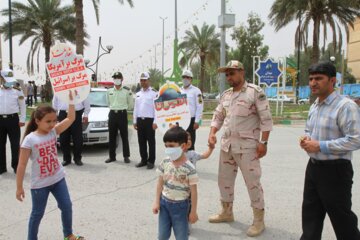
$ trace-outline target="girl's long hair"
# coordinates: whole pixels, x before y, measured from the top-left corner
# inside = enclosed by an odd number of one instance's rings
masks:
[[[45,106],[39,106],[33,111],[31,115],[30,120],[27,125],[25,130],[24,137],[24,138],[29,134],[32,132],[36,131],[38,127],[35,120],[40,120],[47,114],[52,113],[56,113],[55,109],[50,106],[43,105]]]

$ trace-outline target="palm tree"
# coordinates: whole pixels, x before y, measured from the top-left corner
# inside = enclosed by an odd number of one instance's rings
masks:
[[[199,87],[201,91],[205,91],[205,78],[206,64],[210,64],[219,59],[220,49],[220,39],[219,41],[220,34],[215,32],[215,25],[208,26],[205,22],[200,30],[196,25],[193,25],[193,31],[187,30],[185,33],[184,41],[179,44],[179,48],[184,51],[184,57],[180,61],[180,63],[183,67],[188,59],[190,61],[190,65],[195,60],[200,60],[200,85]]]
[[[84,54],[85,36],[86,36],[84,28],[84,24],[83,5],[83,0],[74,0],[74,3],[76,15],[76,53],[79,54],[83,55]],[[92,0],[93,5],[95,12],[97,23],[98,25],[99,23],[99,8],[100,0]],[[134,6],[132,0],[127,0],[128,4],[132,7]],[[124,4],[124,0],[118,0],[120,4]]]
[[[276,0],[273,4],[269,15],[270,23],[275,26],[275,30],[277,31],[284,27],[292,21],[297,19],[302,18],[302,24],[296,30],[295,39],[298,39],[299,33],[302,40],[300,45],[307,46],[308,34],[311,22],[313,23],[312,56],[312,62],[314,63],[318,61],[320,57],[320,49],[319,45],[320,41],[320,31],[322,30],[323,37],[325,46],[327,35],[327,29],[329,26],[332,31],[334,49],[341,48],[342,42],[342,28],[344,28],[348,39],[348,26],[354,27],[353,24],[355,18],[360,16],[360,0],[307,0],[309,1],[299,0],[292,1],[286,0]]]
[[[39,52],[43,46],[45,50],[45,62],[50,61],[50,47],[57,41],[63,42],[67,41],[75,43],[75,25],[70,23],[75,23],[75,14],[73,6],[60,6],[62,0],[28,0],[28,4],[17,2],[12,2],[13,30],[13,36],[17,35],[21,36],[19,43],[21,45],[30,38],[31,40],[30,50],[28,54],[27,63],[28,73],[33,75],[34,69],[34,55],[37,54],[37,68],[39,72]],[[7,22],[0,26],[0,32],[4,34],[6,40],[9,38],[8,30],[9,24]],[[0,11],[3,16],[8,16],[8,9],[4,9]],[[52,90],[47,80],[50,89],[48,93]]]

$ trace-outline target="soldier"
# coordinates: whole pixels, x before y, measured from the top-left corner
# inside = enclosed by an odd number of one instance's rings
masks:
[[[154,120],[155,118],[154,100],[157,96],[157,91],[150,87],[150,78],[149,73],[143,72],[140,77],[141,90],[136,93],[135,106],[134,105],[133,119],[134,129],[137,130],[138,140],[140,151],[141,161],[136,166],[137,168],[147,166],[147,169],[153,169],[154,167],[156,149],[155,146],[156,145],[155,138],[155,130],[158,128]],[[149,153],[148,155],[147,148],[147,143],[149,146]]]
[[[192,85],[193,73],[189,70],[184,70],[182,74],[182,78],[183,86],[181,89],[181,92],[187,95],[187,100],[189,105],[191,117],[191,121],[189,126],[187,130],[190,133],[192,145],[191,146],[188,150],[195,150],[196,130],[199,128],[199,124],[201,120],[203,111],[203,101],[202,94],[200,89]]]
[[[86,99],[80,103],[75,104],[76,116],[75,120],[72,124],[67,130],[60,134],[60,145],[63,155],[63,160],[62,165],[65,166],[71,164],[71,149],[70,144],[71,138],[73,143],[73,159],[76,165],[81,166],[83,165],[82,158],[83,139],[82,130],[82,123],[88,123],[88,116],[90,112],[90,103],[88,99]],[[61,121],[67,117],[68,103],[63,102],[56,96],[54,96],[52,104],[54,109],[58,112],[58,121]]]
[[[20,142],[20,127],[25,126],[26,110],[25,101],[23,92],[19,89],[12,88],[16,84],[16,80],[13,76],[12,70],[1,70],[0,85],[1,83],[0,90],[0,174],[7,172],[6,163],[6,147],[7,135],[10,141],[12,158],[11,165],[13,169],[14,173],[16,173],[18,163]],[[18,113],[20,112],[20,118]]]
[[[115,72],[112,77],[114,78],[114,88],[109,89],[107,92],[107,97],[109,102],[109,106],[110,110],[108,118],[109,134],[109,159],[106,160],[105,163],[116,161],[116,140],[119,130],[122,141],[123,147],[123,155],[125,163],[130,163],[130,154],[128,136],[128,123],[127,110],[132,107],[133,102],[132,95],[128,88],[122,87],[123,77],[122,72]]]
[[[243,176],[251,202],[254,217],[252,226],[247,231],[247,235],[251,237],[256,236],[262,233],[265,227],[264,222],[264,203],[263,190],[260,181],[261,174],[260,159],[266,155],[268,138],[272,129],[272,120],[270,111],[268,101],[261,87],[246,82],[244,78],[245,74],[242,63],[233,60],[228,63],[226,67],[219,68],[218,72],[226,74],[227,81],[232,88],[224,92],[216,109],[212,121],[208,142],[211,145],[216,143],[216,133],[224,125],[224,131],[221,141],[221,149],[218,178],[218,185],[220,190],[222,207],[221,213],[210,217],[209,222],[214,223],[234,221],[233,211],[234,191],[234,186],[239,166]]]

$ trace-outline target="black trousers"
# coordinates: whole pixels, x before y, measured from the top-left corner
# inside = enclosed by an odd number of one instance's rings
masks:
[[[33,104],[33,95],[28,95],[27,98],[27,102],[28,106],[32,106]]]
[[[352,212],[351,208],[352,204],[351,197],[353,170],[351,162],[346,160],[337,160],[332,164],[316,161],[310,159],[306,171],[304,189],[302,211],[302,223],[303,233],[300,240],[320,240],[322,233],[325,214],[328,214],[338,240],[360,240],[360,235],[358,228],[358,220],[356,215]]]
[[[192,117],[191,120],[190,124],[187,130],[186,131],[190,133],[191,137],[192,145],[188,150],[195,150],[196,133],[196,132],[195,128],[194,130],[195,117]]]
[[[6,148],[7,136],[9,136],[10,143],[11,147],[11,154],[12,156],[11,161],[11,165],[15,172],[16,171],[18,164],[19,153],[20,143],[20,137],[21,133],[20,132],[19,119],[18,114],[12,114],[7,116],[6,118],[0,116],[0,172],[5,171],[7,170],[6,165]]]
[[[80,161],[82,157],[83,140],[82,129],[82,117],[84,110],[78,110],[80,111],[76,111],[76,116],[75,120],[70,127],[61,134],[60,135],[60,145],[63,155],[63,160],[67,162],[71,162],[71,148],[70,143],[72,138],[73,145],[73,149],[74,161]],[[67,112],[65,111],[59,111],[59,113],[58,120],[61,121],[67,117]]]
[[[123,157],[129,157],[130,155],[128,136],[128,119],[127,112],[126,110],[122,110],[115,112],[114,110],[110,110],[108,117],[109,139],[109,158],[112,159],[116,159],[116,140],[118,132],[120,131],[120,135],[122,140],[123,153]]]
[[[156,145],[155,136],[155,131],[152,127],[154,119],[152,118],[137,118],[137,129],[138,141],[140,150],[141,162],[147,163],[148,162],[154,164],[155,160]],[[149,147],[149,153],[148,155],[147,148],[147,144]]]

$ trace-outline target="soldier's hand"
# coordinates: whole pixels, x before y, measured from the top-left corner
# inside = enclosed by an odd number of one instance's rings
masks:
[[[217,141],[216,136],[215,134],[210,134],[208,139],[208,143],[210,146],[214,146],[215,145]]]
[[[25,123],[21,122],[19,122],[19,127],[21,127],[25,126]]]
[[[133,124],[134,129],[137,130],[138,129],[137,124]]]
[[[158,127],[157,124],[153,124],[152,127],[155,131]]]
[[[265,144],[259,143],[257,146],[256,154],[256,158],[259,159],[265,156],[267,152],[267,146]]]
[[[193,125],[194,130],[198,129],[199,128],[199,124],[198,123],[194,123],[194,127]]]

